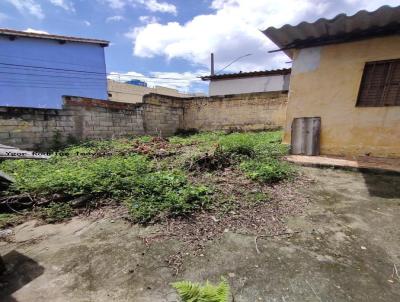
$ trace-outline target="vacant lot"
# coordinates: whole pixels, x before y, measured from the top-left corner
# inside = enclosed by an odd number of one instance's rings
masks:
[[[178,301],[169,283],[179,280],[218,281],[222,275],[228,279],[236,301],[396,301],[400,299],[400,280],[396,269],[400,267],[399,241],[400,195],[400,179],[396,177],[327,170],[293,168],[279,159],[287,151],[280,143],[280,132],[266,132],[254,134],[199,134],[186,137],[174,137],[168,141],[150,138],[89,143],[69,148],[70,156],[60,155],[48,162],[5,162],[1,166],[18,180],[7,198],[12,208],[24,213],[24,223],[13,228],[13,232],[0,243],[0,251],[11,269],[1,280],[0,295],[7,301]],[[21,215],[2,215],[3,225],[21,223]],[[64,221],[54,225],[45,222]]]

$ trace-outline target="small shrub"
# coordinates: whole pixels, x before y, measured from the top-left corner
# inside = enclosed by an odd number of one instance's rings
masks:
[[[257,144],[257,139],[255,139],[253,135],[241,133],[233,133],[235,134],[230,134],[223,137],[219,140],[220,147],[222,152],[229,154],[244,155],[244,156],[253,157],[255,154],[255,147]]]
[[[47,222],[52,223],[62,221],[69,218],[73,216],[73,210],[69,203],[50,203],[50,205],[44,209],[44,217]]]
[[[204,286],[198,283],[194,283],[187,281],[176,282],[171,285],[177,290],[179,296],[182,302],[228,302],[230,294],[230,287],[226,279],[222,278],[222,281],[217,285],[213,285],[207,281]]]
[[[156,220],[157,216],[163,215],[170,216],[177,216],[189,214],[194,211],[205,207],[209,200],[209,190],[203,186],[196,186],[189,184],[185,176],[177,172],[155,172],[142,176],[135,181],[135,186],[132,190],[131,195],[127,202],[131,214],[135,221],[145,223],[152,220]]]
[[[275,159],[270,159],[265,161],[251,160],[247,160],[241,163],[240,166],[241,170],[243,170],[248,177],[254,180],[258,181],[271,183],[280,181],[291,177],[294,175],[294,171],[293,167],[289,164],[285,162]]]

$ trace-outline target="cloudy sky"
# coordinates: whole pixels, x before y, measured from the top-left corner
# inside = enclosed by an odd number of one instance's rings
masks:
[[[144,79],[151,85],[158,84],[177,88],[183,91],[207,91],[207,84],[199,80],[198,76],[209,73],[209,57],[211,52],[215,53],[216,67],[217,71],[239,57],[250,54],[228,67],[224,72],[250,71],[289,67],[288,58],[282,53],[268,54],[268,50],[277,48],[259,31],[271,26],[279,27],[287,23],[294,25],[302,21],[312,22],[322,17],[331,18],[340,13],[353,14],[362,9],[374,10],[383,5],[395,6],[400,4],[400,0],[211,0],[0,0],[0,27],[22,30],[41,31],[56,34],[105,39],[111,42],[110,47],[106,48],[106,61],[108,73],[118,74],[122,80],[131,78]]]

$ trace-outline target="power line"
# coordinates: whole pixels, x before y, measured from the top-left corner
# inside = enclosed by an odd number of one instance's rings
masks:
[[[102,73],[98,72],[81,70],[69,69],[57,68],[38,66],[26,65],[20,64],[16,64],[6,63],[0,62],[0,65],[12,66],[21,67],[36,68],[38,69],[53,70],[61,71],[70,72],[86,73],[93,74],[106,75],[106,73]]]
[[[248,54],[241,56],[237,58],[227,65],[217,72],[214,74],[216,75],[227,68],[228,67],[232,65],[234,63],[243,58],[251,55],[252,54]]]
[[[49,81],[42,79],[33,79],[13,78],[0,78],[0,82],[22,83],[29,84],[39,83],[54,84],[61,83],[59,84],[84,85],[93,84],[102,85],[102,84],[106,85],[106,81],[98,81],[90,80],[81,82],[81,81],[77,82],[73,82],[72,79],[63,80]]]
[[[27,61],[37,61],[49,63],[48,62],[63,64],[69,65],[82,66],[93,67],[92,65],[88,65],[73,63],[68,62],[64,61],[60,61],[44,59],[34,58],[31,57],[27,58],[25,57],[8,55],[0,54],[0,57],[4,57],[21,59]]]
[[[180,78],[162,77],[146,76],[134,75],[130,75],[118,73],[102,73],[98,72],[81,70],[71,69],[57,68],[38,66],[20,64],[16,64],[6,63],[0,62],[0,65],[9,66],[9,68],[19,68],[23,67],[23,69],[28,68],[30,68],[25,70],[40,69],[41,69],[53,71],[72,72],[83,73],[92,74],[105,75],[123,77],[144,78],[168,80],[185,81],[194,80],[198,80],[198,78],[197,77],[189,78]],[[68,75],[72,75],[74,74],[70,74]]]
[[[77,89],[82,89],[82,87],[61,86],[30,86],[12,85],[0,85],[0,87],[13,87],[20,88],[24,87],[35,88],[43,88],[60,89],[66,90]],[[89,90],[94,90],[94,89],[98,90],[98,87],[94,86],[87,86],[89,87],[85,87]]]
[[[6,72],[0,71],[0,74],[8,74],[19,75],[30,76],[49,77],[65,78],[70,79],[84,79],[99,80],[104,81],[104,79],[103,77],[99,78],[83,77],[73,76],[69,76],[63,75],[65,76],[60,75],[48,74],[30,73],[19,72]],[[7,67],[0,67],[1,68],[9,68]]]

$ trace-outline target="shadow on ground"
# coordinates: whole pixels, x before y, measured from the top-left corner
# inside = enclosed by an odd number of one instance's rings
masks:
[[[393,199],[400,199],[400,173],[391,175],[380,174],[370,173],[362,173],[364,180],[370,195],[376,197],[386,198]]]
[[[43,274],[44,268],[31,258],[24,255],[15,250],[13,250],[7,254],[2,257],[6,267],[6,271],[0,276],[0,297],[2,302],[18,302],[11,295],[18,290],[28,284],[33,280]]]

